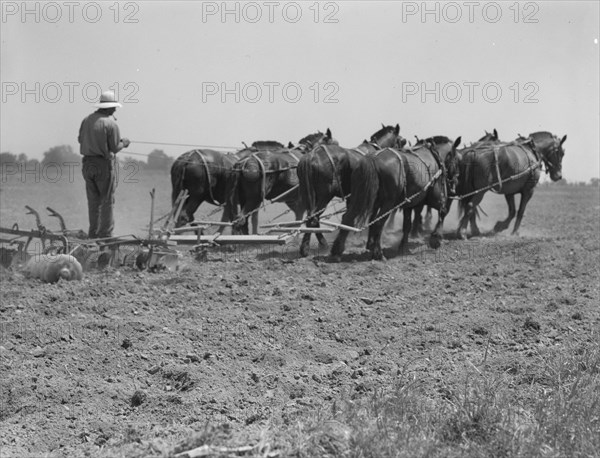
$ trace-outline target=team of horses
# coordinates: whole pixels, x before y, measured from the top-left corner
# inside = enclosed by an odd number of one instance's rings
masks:
[[[507,229],[516,215],[513,234],[517,234],[528,202],[531,198],[544,167],[553,182],[561,179],[566,134],[561,139],[549,132],[541,131],[506,142],[500,140],[495,129],[470,145],[461,147],[461,137],[454,139],[439,135],[417,140],[414,146],[400,135],[400,126],[383,126],[355,148],[340,147],[329,129],[302,137],[297,146],[271,141],[258,141],[234,153],[226,153],[205,149],[196,149],[179,156],[171,168],[172,198],[174,203],[182,190],[188,190],[188,195],[176,224],[180,227],[193,222],[193,215],[201,203],[206,202],[223,208],[222,222],[231,222],[233,233],[248,234],[250,219],[254,235],[258,230],[258,211],[266,200],[285,203],[294,214],[297,221],[313,228],[319,228],[321,218],[329,203],[336,197],[346,201],[346,208],[330,254],[335,260],[341,258],[349,231],[368,230],[367,248],[374,259],[383,259],[381,236],[386,222],[401,210],[403,214],[401,249],[405,248],[410,234],[420,234],[429,227],[432,209],[437,211],[438,221],[429,237],[429,246],[436,249],[441,245],[444,220],[451,207],[453,200],[457,200],[461,217],[457,233],[459,238],[466,238],[469,224],[472,237],[481,234],[477,225],[478,207],[486,192],[491,191],[504,195],[508,205],[508,216],[493,227],[496,232]],[[311,233],[306,232],[299,247],[301,256],[308,256]],[[318,243],[325,248],[328,244],[322,234],[317,232]],[[515,207],[515,194],[521,195],[518,212]],[[426,205],[427,213],[424,224],[421,214]]]

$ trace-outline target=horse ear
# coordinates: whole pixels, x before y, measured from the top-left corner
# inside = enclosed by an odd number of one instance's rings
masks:
[[[565,141],[566,141],[567,137],[566,133],[561,140],[560,143],[561,147],[562,145]]]
[[[385,127],[384,123],[381,123],[382,128],[385,129]]]
[[[394,131],[396,135],[398,135],[400,131],[400,127],[398,123],[395,127],[395,130]]]
[[[328,128],[326,132],[326,134],[327,138],[331,139],[332,138],[332,134],[330,128]]]
[[[493,132],[494,136],[495,139],[498,140],[498,133],[496,129],[494,128]]]
[[[453,149],[456,149],[460,144],[462,140],[462,138],[460,135],[455,141],[453,145]]]
[[[294,148],[294,144],[290,141],[289,140],[287,148],[290,149]]]

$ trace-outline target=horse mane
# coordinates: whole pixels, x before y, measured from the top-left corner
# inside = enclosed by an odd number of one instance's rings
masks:
[[[270,140],[266,141],[257,141],[253,142],[251,146],[254,148],[261,150],[270,149],[276,149],[278,148],[283,149],[284,145],[279,142]]]
[[[423,139],[418,139],[415,145],[422,145],[428,142],[433,144],[435,145],[439,145],[445,143],[451,143],[452,141],[451,139],[446,136],[439,135],[435,136],[434,136]]]
[[[307,144],[311,145],[314,144],[314,140],[319,138],[324,135],[323,133],[319,132],[311,134],[310,134],[303,138],[297,143],[305,145]]]
[[[392,126],[383,126],[383,127],[371,136],[370,139],[373,142],[375,138],[384,136],[384,135],[394,131],[396,127]]]

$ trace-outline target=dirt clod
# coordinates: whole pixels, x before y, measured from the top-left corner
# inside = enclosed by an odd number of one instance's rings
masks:
[[[528,316],[525,320],[523,327],[524,329],[529,330],[535,331],[539,331],[541,327],[539,322],[535,320]]]
[[[146,401],[147,397],[146,393],[142,392],[144,391],[136,390],[138,391],[135,391],[131,398],[131,405],[134,407],[140,406],[142,404]]]

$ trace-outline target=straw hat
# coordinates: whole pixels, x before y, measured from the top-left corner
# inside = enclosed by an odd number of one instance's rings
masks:
[[[101,94],[99,103],[95,104],[96,107],[101,108],[108,108],[123,107],[116,99],[115,95],[113,91],[106,91]]]

